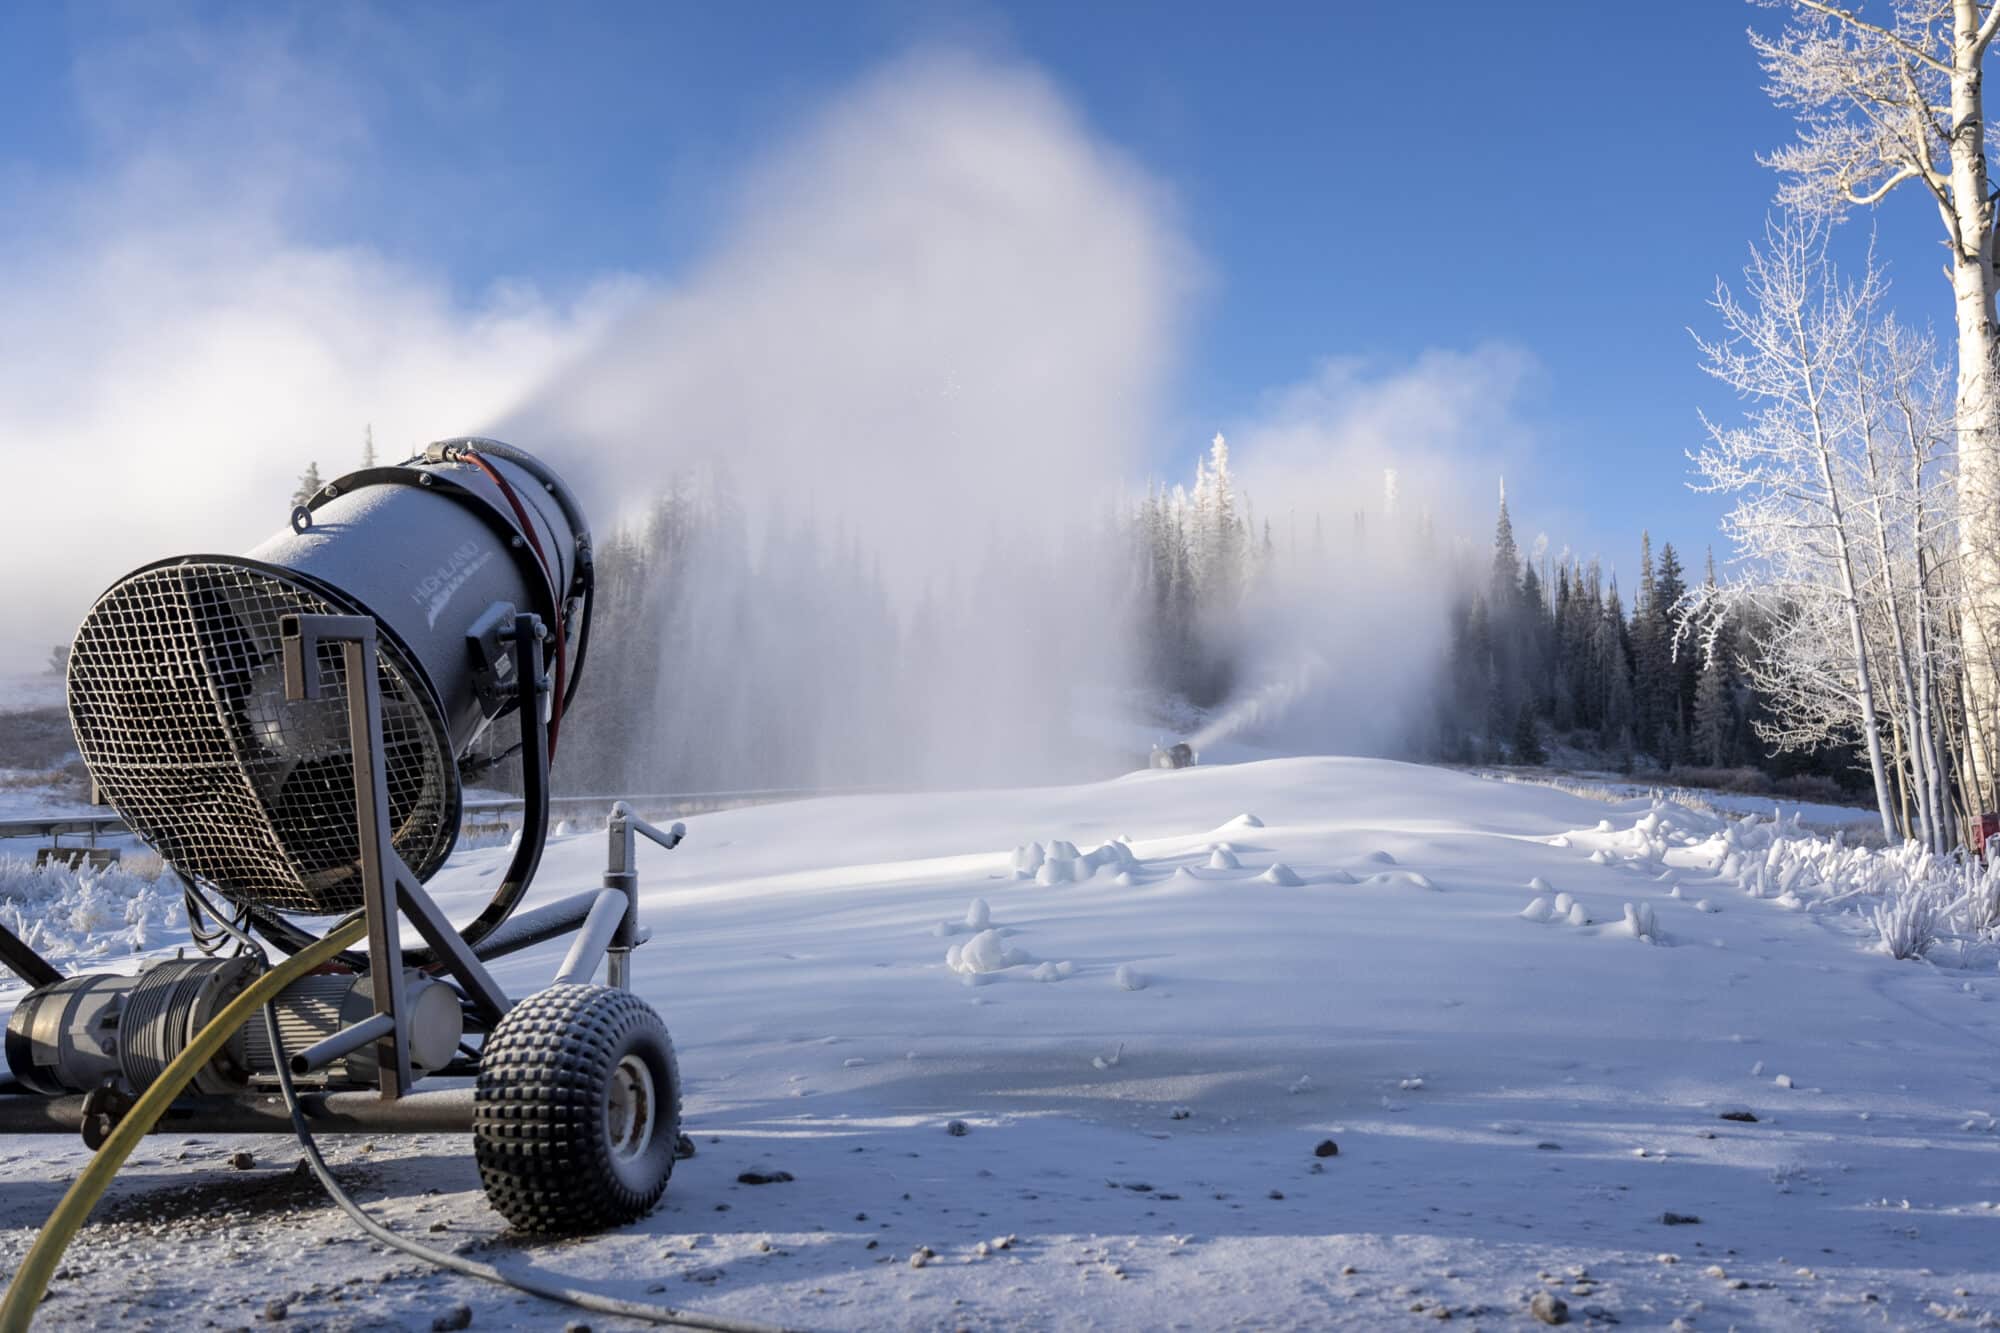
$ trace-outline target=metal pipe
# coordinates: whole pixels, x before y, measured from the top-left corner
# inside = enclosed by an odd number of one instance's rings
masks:
[[[475,956],[484,961],[515,953],[575,929],[583,922],[602,891],[586,890],[553,903],[513,917],[474,947]]]
[[[64,980],[64,974],[40,956],[38,952],[3,926],[0,926],[0,962],[35,989],[56,984]]]
[[[319,1133],[469,1133],[473,1119],[473,1088],[465,1087],[415,1090],[394,1101],[384,1101],[373,1088],[320,1093],[301,1092],[300,1099],[312,1131]],[[178,1099],[157,1121],[150,1133],[292,1133],[291,1121],[283,1100],[277,1095],[241,1094]],[[85,1123],[84,1095],[55,1097],[0,1093],[0,1134],[77,1133]]]
[[[392,1014],[378,1013],[372,1017],[342,1030],[291,1056],[289,1061],[292,1072],[297,1075],[306,1074],[344,1057],[374,1042],[390,1038],[395,1031],[396,1021]]]
[[[588,983],[620,928],[630,900],[627,895],[615,889],[601,889],[554,980],[554,985]]]

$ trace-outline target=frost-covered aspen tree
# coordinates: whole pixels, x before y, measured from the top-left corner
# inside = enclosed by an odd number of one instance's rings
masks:
[[[1789,207],[1832,210],[1878,202],[1898,187],[1913,181],[1933,197],[1950,253],[1957,339],[1958,526],[1965,689],[1977,801],[1990,803],[2000,722],[2000,477],[2000,331],[1996,331],[1995,201],[1986,169],[1982,66],[2000,23],[2000,6],[1983,0],[1905,0],[1861,12],[1821,0],[1755,0],[1786,11],[1790,22],[1778,36],[1751,35],[1775,100],[1798,114],[1800,136],[1766,160],[1788,178],[1779,197]]]
[[[1764,647],[1777,713],[1796,715],[1782,744],[1800,742],[1799,719],[1836,734],[1842,724],[1865,743],[1885,838],[1897,840],[1860,587],[1860,523],[1853,509],[1861,402],[1851,378],[1881,296],[1880,278],[1871,263],[1857,284],[1843,284],[1824,254],[1828,221],[1789,211],[1767,226],[1766,242],[1752,250],[1743,300],[1719,282],[1714,304],[1725,330],[1719,339],[1697,339],[1706,371],[1753,404],[1745,424],[1726,428],[1707,422],[1708,443],[1693,456],[1704,490],[1737,496],[1724,525],[1753,576],[1727,591],[1769,597],[1775,611]],[[1830,714],[1827,694],[1850,702],[1845,719]],[[1826,640],[1837,625],[1838,641]]]
[[[1938,364],[1932,339],[1885,317],[1867,347],[1868,360],[1855,368],[1856,379],[1868,401],[1866,458],[1870,516],[1881,580],[1881,616],[1889,634],[1888,655],[1897,673],[1899,730],[1908,740],[1911,788],[1918,808],[1921,839],[1935,851],[1946,851],[1952,840],[1946,755],[1938,737],[1939,673],[1950,668],[1939,651],[1940,590],[1934,546],[1951,531],[1942,475],[1952,425],[1948,383]]]

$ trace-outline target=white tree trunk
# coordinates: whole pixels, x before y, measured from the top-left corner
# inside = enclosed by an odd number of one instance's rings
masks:
[[[1849,525],[1834,459],[1834,444],[1823,416],[1822,391],[1808,368],[1804,383],[1811,420],[1811,430],[1835,544],[1842,610],[1849,631],[1854,659],[1856,706],[1870,764],[1885,841],[1893,846],[1898,840],[1875,703],[1867,640],[1863,622],[1849,534]],[[1812,353],[1804,338],[1800,339],[1801,365],[1811,368]]]
[[[1967,803],[1975,811],[1994,807],[1993,753],[2000,736],[2000,684],[1994,666],[2000,645],[2000,499],[2000,385],[1996,385],[1996,349],[1993,213],[1984,148],[1982,66],[1979,10],[1975,0],[1954,0],[1954,58],[1951,82],[1951,205],[1944,218],[1952,242],[1958,366],[1956,417],[1958,436],[1959,533],[1962,586],[1962,627],[1973,771],[1978,789]]]
[[[1855,660],[1856,704],[1868,755],[1885,840],[1893,846],[1898,840],[1875,703],[1868,648],[1854,576],[1845,519],[1836,493],[1830,464],[1825,467],[1829,493],[1833,494],[1834,522],[1844,615],[1849,629]]]

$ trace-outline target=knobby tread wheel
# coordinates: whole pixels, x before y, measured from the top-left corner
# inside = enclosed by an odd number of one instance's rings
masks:
[[[623,1225],[647,1215],[660,1200],[673,1168],[680,1117],[680,1081],[671,1039],[654,1009],[628,991],[593,985],[555,985],[516,1004],[486,1041],[474,1097],[474,1150],[484,1188],[492,1206],[517,1229],[546,1233],[579,1233]]]

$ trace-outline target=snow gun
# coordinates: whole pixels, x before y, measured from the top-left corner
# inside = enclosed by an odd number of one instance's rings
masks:
[[[679,1150],[680,1083],[669,1033],[654,1010],[629,990],[632,951],[648,938],[638,922],[636,839],[674,848],[684,827],[658,828],[614,805],[603,884],[517,916],[549,837],[549,768],[588,655],[594,582],[589,527],[568,488],[533,455],[492,439],[437,442],[399,465],[367,468],[324,485],[292,511],[288,526],[245,556],[191,555],[157,561],[118,579],[91,607],[75,637],[65,680],[70,721],[96,791],[181,883],[199,955],[152,962],[133,974],[64,974],[19,937],[0,928],[0,960],[34,987],[7,1020],[0,1133],[79,1132],[96,1152],[8,1289],[0,1328],[26,1327],[64,1244],[144,1133],[296,1133],[327,1189],[366,1227],[374,1226],[324,1171],[312,1134],[468,1132],[487,1200],[516,1229],[586,1233],[638,1220],[662,1198]],[[522,830],[492,900],[467,925],[453,925],[424,888],[459,837],[464,766],[474,741],[511,716],[526,802]],[[751,1327],[531,1285],[374,1228],[370,1234],[449,1266],[613,1313],[711,1327]],[[516,1001],[487,969],[494,960],[566,934],[575,936],[549,987]],[[423,945],[403,944],[406,921]]]

